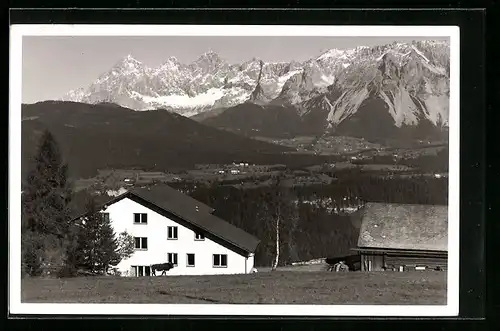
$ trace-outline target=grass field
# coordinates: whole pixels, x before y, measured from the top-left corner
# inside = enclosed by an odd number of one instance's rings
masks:
[[[187,303],[252,304],[398,304],[442,305],[446,304],[446,272],[373,272],[369,273],[357,272],[342,273],[326,272],[310,272],[277,271],[243,275],[209,276],[182,276],[127,278],[103,277],[56,279],[29,278],[22,281],[22,302],[55,303],[174,303],[183,304]]]

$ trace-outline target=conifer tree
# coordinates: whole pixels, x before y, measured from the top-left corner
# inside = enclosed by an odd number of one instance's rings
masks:
[[[72,192],[67,177],[68,166],[64,163],[57,143],[52,134],[46,130],[42,135],[38,149],[33,161],[33,166],[28,174],[22,195],[22,265],[24,272],[30,275],[37,275],[50,265],[50,269],[60,268],[64,264],[66,245],[68,240],[70,225],[70,211],[69,204],[71,200]]]
[[[74,259],[78,268],[83,269],[91,273],[106,274],[110,266],[116,266],[121,260],[120,254],[121,250],[111,224],[109,217],[105,217],[98,209],[94,199],[92,198],[87,202],[86,211],[86,217],[83,218],[79,227],[77,248]]]

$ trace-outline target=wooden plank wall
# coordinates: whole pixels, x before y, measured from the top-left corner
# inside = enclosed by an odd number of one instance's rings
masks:
[[[447,259],[442,257],[418,256],[413,256],[397,255],[393,254],[389,255],[381,254],[361,254],[361,271],[380,271],[393,268],[399,270],[400,266],[416,267],[420,266],[424,266],[430,269],[434,269],[438,267],[446,271],[447,267]]]
[[[394,266],[397,268],[402,265],[403,266],[425,266],[431,269],[438,267],[438,266],[445,270],[446,270],[447,266],[447,259],[440,257],[421,257],[409,256],[389,255],[385,257],[385,262],[388,268]]]

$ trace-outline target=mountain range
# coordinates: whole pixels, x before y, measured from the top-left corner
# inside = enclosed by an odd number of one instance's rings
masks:
[[[223,128],[248,135],[279,136],[290,136],[304,134],[321,134],[329,132],[363,137],[399,135],[403,132],[410,137],[447,134],[449,112],[450,58],[448,41],[425,40],[408,43],[393,43],[374,47],[362,46],[347,50],[331,49],[318,56],[302,62],[265,62],[257,57],[239,64],[230,64],[213,51],[205,53],[191,63],[185,65],[172,56],[157,68],[151,68],[130,56],[124,58],[89,86],[68,93],[61,99],[86,103],[112,102],[138,111],[157,109],[165,109],[219,128]]]

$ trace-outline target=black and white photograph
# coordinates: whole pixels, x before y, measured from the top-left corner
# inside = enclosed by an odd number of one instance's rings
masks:
[[[134,314],[173,315],[450,316],[458,315],[459,157],[459,29],[451,26],[272,26],[16,25],[11,27],[9,173],[10,309],[23,314]]]

